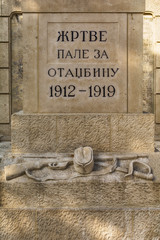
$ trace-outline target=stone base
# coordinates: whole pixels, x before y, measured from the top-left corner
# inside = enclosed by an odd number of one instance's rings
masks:
[[[149,165],[152,167],[155,178],[153,182],[134,177],[130,180],[120,181],[107,181],[103,176],[91,179],[83,178],[70,181],[51,181],[44,183],[38,183],[24,176],[22,176],[7,183],[3,176],[3,169],[0,179],[0,233],[0,239],[13,240],[17,239],[20,240],[74,240],[104,240],[108,239],[113,240],[143,240],[159,239],[160,233],[160,153],[149,154]]]
[[[59,152],[61,153],[68,152],[72,152],[77,148],[81,146],[88,146],[92,147],[94,151],[101,152],[154,152],[154,115],[150,114],[23,114],[23,111],[12,115],[12,151],[14,154],[33,153]]]

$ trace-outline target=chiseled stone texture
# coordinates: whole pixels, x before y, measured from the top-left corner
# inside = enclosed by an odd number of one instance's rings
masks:
[[[89,209],[85,210],[54,210],[38,211],[37,217],[38,233],[39,240],[45,240],[43,239],[54,240],[58,240],[62,239],[71,240],[102,240],[109,239],[114,240],[123,239],[126,234],[126,229],[125,224],[126,226],[125,212],[121,210],[106,210],[102,209],[92,210]]]
[[[20,112],[12,116],[12,149],[13,153],[27,153],[50,152],[72,152],[78,147],[87,145],[92,147],[94,151],[119,152],[154,152],[154,116],[151,114],[82,114],[74,114],[60,115],[52,114],[24,114]]]
[[[14,140],[13,146],[14,152],[20,152],[18,153],[29,152],[27,153],[34,152],[55,152],[56,150],[55,141],[56,143],[56,117],[54,116],[42,115],[21,115],[21,119],[17,119],[15,113],[12,118],[12,137]]]
[[[1,25],[0,30],[0,41],[4,42],[7,41],[8,41],[8,18],[2,17],[0,19],[0,27]]]
[[[135,206],[138,207],[160,207],[160,183],[146,182],[137,182],[136,180],[125,182],[112,182],[101,180],[86,180],[72,181],[55,181],[44,183],[39,183],[31,181],[27,182],[18,182],[14,181],[8,182],[0,182],[0,190],[1,196],[0,203],[0,207],[5,208],[49,208],[73,208],[108,207],[112,208],[131,207]]]
[[[134,239],[147,240],[156,240],[160,239],[160,209],[152,209],[144,211],[142,210],[138,210],[134,212]]]
[[[36,213],[30,210],[24,210],[16,209],[18,210],[6,209],[0,209],[0,220],[1,218],[0,225],[0,239],[3,240],[17,240],[36,240]]]
[[[151,116],[153,115],[145,115],[147,114],[141,115],[132,115],[122,114],[124,115],[119,115],[111,116],[111,150],[112,152],[121,151],[131,151],[144,152],[148,152],[153,151],[154,133],[154,121],[152,117]]]
[[[7,183],[7,185],[4,181],[4,183],[0,183],[0,197],[1,195],[0,202],[0,207],[7,208],[23,208],[28,207],[26,208],[37,207],[38,209],[39,203],[39,188],[37,184],[38,183],[32,182],[26,183],[20,182],[22,183]]]

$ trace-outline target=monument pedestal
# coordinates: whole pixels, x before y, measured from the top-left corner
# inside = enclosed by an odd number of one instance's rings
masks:
[[[121,113],[117,114],[113,114],[109,113],[105,114],[62,114],[25,114],[21,112],[12,115],[12,150],[13,154],[34,153],[45,153],[49,152],[68,153],[73,153],[76,148],[83,146],[88,146],[92,147],[94,151],[99,152],[152,152],[154,151],[154,114],[125,114]]]
[[[105,176],[93,177],[84,177],[79,179],[69,180],[50,181],[41,183],[35,182],[25,176],[20,177],[7,182],[6,181],[2,172],[0,182],[1,207],[0,212],[1,219],[0,224],[0,235],[1,239],[15,239],[22,240],[26,239],[53,240],[59,240],[63,239],[72,240],[102,240],[109,239],[113,240],[126,239],[132,240],[151,239],[158,239],[160,235],[160,175],[159,171],[160,167],[160,153],[149,154],[149,165],[152,167],[155,178],[154,182],[133,177],[133,179],[127,180],[122,179],[122,173],[116,172]]]

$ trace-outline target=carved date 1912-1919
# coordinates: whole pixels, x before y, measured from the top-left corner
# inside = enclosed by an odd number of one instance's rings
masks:
[[[56,97],[65,97],[72,98],[76,97],[76,90],[78,90],[79,93],[87,93],[88,95],[88,97],[113,97],[115,95],[116,91],[114,86],[112,85],[106,86],[102,86],[96,85],[92,86],[92,85],[87,88],[87,91],[86,89],[75,89],[77,88],[73,85],[63,86],[63,87],[59,85],[54,85],[56,86],[51,85],[53,86],[50,86],[50,96],[51,98]]]

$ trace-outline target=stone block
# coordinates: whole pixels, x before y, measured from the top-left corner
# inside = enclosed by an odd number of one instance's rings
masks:
[[[12,32],[11,30],[12,46],[12,67],[11,71],[12,77],[12,104],[12,113],[14,113],[22,110],[23,108],[23,44],[22,46],[23,38],[23,29],[22,25],[23,17],[22,15],[13,15],[12,17],[11,26]]]
[[[0,114],[1,112],[0,117],[0,123],[9,123],[10,119],[9,114],[10,111],[9,106],[9,95],[0,95]]]
[[[160,69],[156,69],[156,93],[159,93],[160,95]]]
[[[143,69],[143,15],[137,14],[128,14],[128,112],[131,113],[142,112],[142,89]]]
[[[130,114],[125,114],[121,115],[116,115],[111,116],[111,146],[110,151],[112,152],[116,152],[117,150],[123,152],[130,151],[130,152],[134,151],[139,152],[150,152],[154,151],[154,119],[153,115],[141,114],[142,115]],[[147,148],[146,146],[146,142],[148,146]]]
[[[155,138],[158,140],[160,140],[160,124],[156,124],[155,127]]]
[[[4,139],[5,141],[6,137],[10,137],[11,135],[11,125],[9,124],[0,124],[0,135],[3,135],[2,139]]]
[[[143,79],[143,112],[153,113],[151,112],[153,112],[154,98],[153,99],[154,91],[153,87],[154,77],[154,69],[153,71],[154,63],[154,51],[155,43],[153,42],[154,26],[154,17],[151,15],[144,15],[143,18],[143,74],[144,72]]]
[[[160,22],[160,17],[156,17],[155,20],[155,30],[156,34],[155,39],[156,41],[160,41],[160,28],[159,30]]]
[[[38,112],[38,87],[37,83],[38,79],[38,74],[37,70],[38,66],[37,56],[38,38],[38,14],[24,14],[23,17],[23,26],[25,26],[25,30],[23,34],[23,87],[25,90],[23,94],[23,100],[24,98],[23,104],[23,108],[24,112]]]
[[[18,153],[22,153],[24,152],[29,153],[36,152],[34,153],[51,152],[55,152],[56,150],[56,118],[55,116],[45,115],[20,115],[23,117],[17,118],[15,114],[12,119],[13,120],[12,129],[12,137],[14,140],[12,146],[12,148],[13,152]]]
[[[3,42],[10,40],[8,38],[8,30],[9,32],[8,27],[8,18],[4,17],[1,17],[0,20],[0,27],[1,25],[0,32],[0,41]]]
[[[160,187],[159,183],[154,183],[153,185],[153,182],[148,183],[146,182],[143,183],[133,182],[130,181],[126,183],[125,192],[125,201],[128,206],[132,206],[141,207],[146,206],[144,207],[151,206],[159,206],[160,202]]]
[[[0,220],[1,218],[0,225],[0,239],[7,240],[16,240],[14,239],[21,240],[35,240],[37,239],[36,234],[36,212],[31,210],[20,210],[4,209],[0,209]]]
[[[70,114],[65,115],[47,114],[23,114],[22,112],[12,115],[12,149],[13,153],[24,153],[53,152],[72,152],[78,147],[87,145],[93,147],[94,151],[124,152],[150,152],[154,151],[154,116],[151,114],[100,114],[76,114],[78,115]]]
[[[0,193],[1,197],[0,202],[0,207],[3,208],[26,208],[24,207],[32,208],[30,207],[38,208],[39,204],[39,191],[38,184],[33,182],[26,183],[22,182],[18,183],[19,182],[13,183],[15,182],[9,183],[11,182],[2,182],[4,183],[0,183]]]
[[[0,93],[9,93],[9,70],[7,69],[0,69]]]
[[[37,219],[38,233],[38,240],[44,239],[53,240],[65,239],[72,240],[78,239],[76,240],[103,240],[108,239],[115,240],[122,239],[128,235],[126,228],[126,224],[129,225],[126,221],[125,212],[121,210],[116,210],[96,209],[92,210],[92,209],[83,210],[77,209],[79,210],[42,210],[38,211]]]
[[[160,123],[160,95],[156,95],[156,123]]]
[[[9,66],[8,53],[8,43],[0,43],[0,67],[8,67]]]
[[[106,115],[100,115],[96,114],[98,115],[91,115],[85,116],[85,135],[84,144],[85,146],[89,146],[93,148],[93,150],[100,151],[104,151],[109,152],[110,150],[110,140],[109,136],[111,135],[111,130],[110,128],[111,120],[110,116]]]
[[[10,16],[11,13],[16,12],[20,12],[21,10],[21,0],[2,0],[2,16]]]
[[[60,0],[53,1],[49,0],[44,1],[42,0],[23,0],[22,3],[22,12],[144,12],[145,10],[145,0],[134,0],[136,1],[128,0],[129,1],[121,0],[114,0],[114,2],[111,0],[106,1],[104,0],[99,0],[98,2],[95,0],[90,0],[86,2],[85,0],[82,0],[79,2],[71,0],[64,0],[66,1]]]
[[[156,46],[156,54],[155,52],[156,60],[156,66],[157,68],[160,67],[160,43],[157,43]]]
[[[84,142],[85,134],[85,126],[84,115],[80,116],[82,115],[77,116],[75,115],[66,116],[64,115],[60,116],[62,115],[58,116],[57,117],[57,128],[56,130],[57,134],[56,138],[57,142],[56,151],[61,152],[66,152],[66,149],[68,152],[72,152],[74,148],[75,149],[81,146],[83,146]]]
[[[133,230],[134,235],[134,239],[143,239],[147,240],[156,239],[154,240],[159,239],[160,233],[160,227],[159,229],[160,223],[160,210],[158,209],[151,209],[149,210],[138,210],[134,212],[134,226]]]

